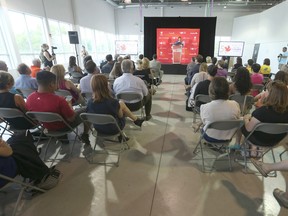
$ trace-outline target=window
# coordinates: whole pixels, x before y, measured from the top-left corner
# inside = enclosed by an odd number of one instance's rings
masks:
[[[113,34],[107,33],[101,31],[95,30],[96,44],[96,54],[95,61],[99,63],[104,60],[107,54],[112,54],[112,57],[115,53],[115,37]]]
[[[41,49],[41,44],[47,41],[45,35],[43,19],[39,17],[28,15],[27,14],[9,11],[9,16],[15,38],[21,59],[21,61],[29,65],[30,65],[33,58],[38,57]]]
[[[66,67],[68,64],[69,56],[74,55],[75,57],[75,46],[74,44],[70,44],[69,40],[68,31],[72,31],[72,25],[70,24],[49,19],[48,21],[50,30],[52,46],[57,47],[54,51],[56,55],[57,61],[59,63],[63,63],[67,62]]]
[[[7,63],[8,68],[12,68],[12,66],[9,54],[8,53],[6,44],[4,40],[3,30],[0,24],[0,60],[5,61],[6,65]]]

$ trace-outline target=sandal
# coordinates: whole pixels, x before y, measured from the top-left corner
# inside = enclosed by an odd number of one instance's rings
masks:
[[[275,190],[274,188],[273,195],[278,202],[280,206],[283,206],[284,208],[288,208],[288,200],[285,196],[285,192],[277,188]]]
[[[263,162],[261,162],[252,158],[250,160],[258,171],[260,172],[263,177],[268,177],[268,173],[270,173],[266,171],[263,167]]]

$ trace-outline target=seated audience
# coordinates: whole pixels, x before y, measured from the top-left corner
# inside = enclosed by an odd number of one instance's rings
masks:
[[[228,100],[229,94],[229,85],[227,81],[224,77],[215,77],[211,82],[209,89],[209,96],[211,97],[212,101],[206,104],[201,105],[200,110],[200,116],[205,128],[209,123],[217,121],[232,120],[236,120],[240,118],[240,109],[239,105],[236,101]],[[213,129],[209,130],[204,134],[204,138],[208,141],[215,142],[221,142],[229,139],[235,132],[235,130],[220,131]]]
[[[0,174],[4,175],[13,179],[16,175],[20,175],[25,178],[29,178],[29,180],[34,185],[43,189],[50,189],[57,185],[58,181],[56,180],[53,185],[49,181],[49,188],[47,188],[48,182],[44,187],[45,181],[49,175],[54,175],[55,178],[58,178],[61,172],[53,167],[49,169],[41,159],[40,160],[39,154],[33,142],[33,138],[29,132],[27,135],[21,134],[15,134],[10,138],[6,142],[0,138]],[[7,184],[9,181],[0,178],[0,188]]]
[[[130,59],[126,59],[122,61],[121,66],[123,72],[122,76],[117,78],[114,83],[113,85],[113,89],[116,95],[123,92],[135,92],[141,94],[143,98],[141,104],[141,101],[132,101],[132,103],[126,104],[129,109],[133,111],[136,110],[140,109],[142,104],[145,106],[146,119],[147,121],[151,119],[152,98],[144,81],[139,78],[140,77],[133,76],[133,63]]]
[[[258,108],[262,106],[269,94],[269,93],[271,82],[270,82],[266,85],[266,89],[267,90],[263,91],[254,97],[255,102],[256,100],[255,106]],[[274,81],[278,81],[277,80],[282,82],[288,86],[288,72],[280,71],[278,71],[275,76]]]
[[[116,120],[121,130],[125,127],[125,117],[129,117],[133,120],[135,125],[141,127],[144,119],[140,119],[135,116],[128,108],[123,101],[119,101],[113,98],[110,91],[108,87],[108,79],[104,75],[99,74],[92,76],[91,83],[93,94],[92,99],[88,100],[87,111],[88,113],[105,114],[109,114],[113,116]],[[114,128],[110,126],[105,126],[93,125],[98,132],[106,134],[117,134],[118,132],[117,128]]]
[[[217,65],[218,67],[217,73],[216,76],[224,77],[227,78],[228,71],[227,70],[225,67],[225,62],[223,60],[219,60]]]
[[[106,74],[110,74],[111,71],[114,65],[114,63],[113,58],[111,54],[107,54],[109,55],[106,55],[106,64],[102,66],[101,71],[102,73]]]
[[[217,72],[217,66],[212,67],[214,68],[210,68],[210,70],[208,70],[208,77],[207,79],[203,81],[198,83],[195,89],[193,98],[195,101],[196,96],[199,94],[209,95],[209,86],[211,82],[215,76]],[[197,104],[196,102],[196,106],[198,107],[202,104],[198,102]]]
[[[254,63],[253,59],[248,59],[246,68],[249,72],[251,75],[252,71],[253,73],[252,66]]]
[[[244,67],[238,67],[237,71],[234,78],[234,83],[231,83],[229,87],[229,91],[230,95],[233,94],[239,93],[242,95],[249,95],[251,90],[252,86],[250,75],[248,70]]]
[[[209,72],[210,68],[214,68],[212,67],[216,66],[217,62],[218,61],[216,57],[213,57],[212,60],[212,64],[208,65],[207,71],[208,70]]]
[[[83,60],[84,69],[87,61],[88,62],[90,60],[94,61],[93,60],[91,55],[87,55]],[[96,66],[97,72],[98,73],[100,73],[101,72],[99,68],[97,67]],[[87,72],[85,69],[85,74],[87,74]]]
[[[268,174],[273,171],[288,171],[288,160],[284,160],[276,163],[264,163],[260,161],[256,160],[252,158],[251,161],[257,169],[262,175],[264,177],[268,177]],[[286,177],[286,189],[287,190],[283,191],[277,188],[273,190],[273,195],[278,202],[280,206],[283,206],[284,208],[288,208],[288,180]]]
[[[192,79],[190,89],[191,87],[191,89],[188,101],[188,107],[194,107],[194,98],[193,100],[195,90],[198,84],[199,83],[203,81],[208,79],[207,66],[207,64],[205,63],[200,64],[199,73],[195,74]]]
[[[122,75],[121,64],[123,60],[123,57],[119,56],[118,55],[117,62],[116,61],[109,75],[109,79],[116,79],[116,78],[121,76]]]
[[[265,58],[263,62],[263,64],[260,69],[260,73],[263,74],[264,77],[268,77],[270,78],[271,69],[270,64],[270,60],[269,58]]]
[[[81,91],[81,93],[92,93],[92,89],[90,84],[92,76],[98,73],[96,64],[91,60],[90,60],[86,62],[85,67],[85,68],[88,73],[88,75],[82,78],[80,81],[79,87]]]
[[[246,137],[253,129],[257,124],[262,123],[288,123],[288,92],[287,85],[280,81],[272,81],[270,85],[269,94],[266,99],[263,106],[253,111],[251,119],[249,116],[244,117],[245,125],[241,128],[242,134]],[[276,143],[280,142],[286,135],[286,133],[278,135],[274,135],[256,131],[249,138],[250,143],[255,144],[259,146],[269,146]],[[257,157],[256,146],[253,145],[251,149],[252,149],[251,154],[252,157]],[[238,143],[240,143],[240,136],[238,139]]]
[[[59,96],[54,93],[57,88],[56,75],[48,71],[42,71],[37,73],[36,77],[38,84],[38,90],[30,95],[29,96],[26,103],[27,108],[29,111],[44,112],[50,112],[57,113],[63,117],[70,125],[72,127],[76,127],[82,123],[81,119],[79,115],[84,110],[79,110],[75,113],[71,105],[66,101],[64,97]],[[54,122],[52,123],[45,123],[44,125],[48,130],[57,131],[57,130],[66,131],[68,130],[65,124],[61,122],[56,123]],[[85,144],[90,145],[88,133],[88,127],[84,123],[84,131],[81,137]]]
[[[253,85],[256,84],[263,84],[263,82],[264,78],[262,74],[259,73],[261,66],[259,64],[255,63],[256,64],[252,64],[251,68],[252,70],[251,81]],[[253,97],[254,97],[260,93],[260,92],[256,91],[258,90],[253,90],[251,93]]]
[[[77,104],[85,105],[85,101],[81,94],[79,89],[75,86],[73,82],[64,78],[65,76],[65,69],[63,65],[57,64],[53,66],[52,65],[51,72],[56,75],[57,85],[58,89],[62,90],[66,90],[70,92],[72,96],[72,104],[79,103]]]
[[[237,70],[239,67],[243,67],[242,58],[241,57],[237,57],[236,60],[236,65],[235,63],[232,70],[235,69]]]
[[[145,57],[144,56],[143,54],[139,54],[138,59],[141,60]]]
[[[25,102],[21,95],[9,92],[11,88],[14,84],[14,80],[11,74],[3,71],[0,71],[0,107],[3,108],[13,108],[18,109],[24,113],[26,112]],[[21,130],[33,128],[35,126],[31,122],[22,117],[18,117],[16,118],[12,118],[4,119],[15,129]]]
[[[18,71],[20,75],[15,81],[15,89],[31,89],[36,90],[38,86],[37,87],[37,82],[35,78],[30,77],[31,71],[30,69],[26,64],[22,63],[18,65],[17,71]]]
[[[40,59],[36,58],[34,60],[33,58],[32,64],[30,68],[31,72],[30,76],[34,78],[36,78],[36,76],[37,72],[41,71],[41,63]]]
[[[185,79],[185,83],[186,85],[190,85],[191,83],[191,81],[194,75],[199,72],[200,65],[203,61],[203,56],[199,54],[199,55],[196,56],[195,61],[195,65],[193,65],[193,67],[188,71],[187,72],[187,77]]]

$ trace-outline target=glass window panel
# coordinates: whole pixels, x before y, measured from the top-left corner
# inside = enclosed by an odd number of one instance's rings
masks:
[[[31,44],[32,52],[36,53],[40,52],[40,50],[41,44],[46,43],[47,43],[47,38],[46,40],[44,28],[43,19],[34,16],[26,15],[26,20],[28,28],[29,35]]]
[[[12,25],[12,27],[15,37],[16,42],[20,53],[24,53],[31,52],[27,30],[26,25],[25,18],[23,14],[9,11],[9,15],[10,21]]]

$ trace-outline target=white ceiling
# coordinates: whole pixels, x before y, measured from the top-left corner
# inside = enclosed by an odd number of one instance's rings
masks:
[[[120,8],[127,7],[125,8],[134,7],[139,7],[141,1],[143,7],[181,7],[186,6],[184,7],[193,6],[208,6],[216,8],[223,7],[230,9],[252,9],[260,11],[262,11],[274,6],[286,0],[185,0],[130,0],[132,3],[126,3],[124,2],[130,1],[128,0],[105,0],[110,4],[112,5],[116,8]]]

